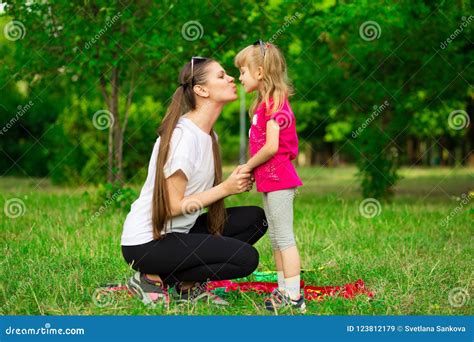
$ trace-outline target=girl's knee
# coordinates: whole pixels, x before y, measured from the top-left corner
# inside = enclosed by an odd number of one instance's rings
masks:
[[[271,228],[268,230],[269,234],[268,232],[270,242],[273,249],[277,249],[278,246],[274,231]]]
[[[292,247],[296,246],[296,242],[295,241],[291,241],[293,242],[280,243],[278,249],[281,251],[283,251],[291,247]]]
[[[296,245],[296,242],[293,234],[287,234],[289,235],[277,236],[276,239],[276,243],[277,249],[279,249],[281,251],[290,247],[292,247]]]
[[[270,237],[270,242],[273,250],[277,250],[279,249],[279,245],[275,237]]]

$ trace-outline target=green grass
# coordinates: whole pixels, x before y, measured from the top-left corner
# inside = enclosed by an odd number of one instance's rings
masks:
[[[461,204],[456,197],[474,190],[473,169],[422,169],[402,170],[403,178],[397,187],[395,200],[389,204],[382,203],[381,214],[369,220],[359,214],[360,193],[353,168],[300,168],[299,172],[305,184],[295,199],[295,231],[304,269],[324,268],[317,272],[304,274],[305,283],[317,285],[339,285],[362,278],[376,295],[373,301],[364,296],[349,300],[338,298],[328,298],[321,302],[308,302],[308,313],[316,315],[422,315],[461,315],[472,314],[472,299],[460,307],[450,306],[447,293],[456,288],[462,288],[472,295],[473,217],[472,201],[463,206],[446,227],[441,225],[441,221]],[[86,223],[94,213],[83,192],[95,192],[94,188],[68,188],[52,186],[47,179],[0,178],[0,188],[2,200],[1,226],[0,309],[2,314],[91,315],[137,315],[189,315],[267,315],[261,308],[263,296],[253,293],[233,293],[225,297],[233,304],[230,308],[220,309],[204,304],[193,306],[171,306],[168,311],[161,308],[149,309],[133,298],[118,298],[112,306],[98,307],[92,300],[92,294],[100,284],[121,281],[132,274],[121,256],[120,245],[121,230],[126,213],[108,209],[87,227]],[[273,264],[268,237],[264,237],[256,246],[261,255],[259,270],[272,270]],[[5,200],[18,197],[25,205],[25,213],[17,218],[8,218],[3,211]],[[261,205],[260,195],[253,192],[226,199],[226,206],[249,205]]]

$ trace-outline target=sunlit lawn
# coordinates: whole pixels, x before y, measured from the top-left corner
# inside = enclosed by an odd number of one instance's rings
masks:
[[[401,173],[404,177],[396,188],[396,196],[391,204],[382,203],[380,214],[373,218],[366,218],[359,213],[359,205],[362,199],[355,177],[356,168],[318,168],[299,168],[304,183],[295,200],[295,228],[304,268],[317,270],[303,274],[305,283],[316,285],[341,285],[361,278],[376,295],[371,301],[365,295],[349,300],[341,298],[328,298],[322,302],[308,301],[308,314],[402,315],[417,314],[472,314],[472,301],[465,297],[454,298],[461,306],[449,304],[449,293],[459,288],[472,295],[473,225],[473,201],[463,205],[461,194],[474,190],[473,169],[404,169]],[[172,303],[170,310],[146,308],[134,298],[120,297],[110,306],[98,307],[92,300],[92,294],[100,284],[123,281],[132,274],[121,255],[120,240],[122,226],[126,213],[109,209],[90,224],[86,225],[95,211],[84,192],[93,193],[95,188],[68,188],[52,186],[47,179],[0,178],[0,188],[2,200],[1,229],[1,246],[3,256],[0,269],[1,280],[0,307],[3,314],[81,314],[146,314],[197,314],[254,315],[267,314],[262,308],[263,295],[252,293],[231,293],[225,297],[232,305],[222,310],[202,303],[194,306],[178,306]],[[268,237],[264,237],[257,245],[260,255],[260,270],[272,270],[273,265]],[[226,206],[249,205],[262,205],[259,193],[253,192],[226,199]],[[17,218],[8,218],[3,211],[5,200],[17,198],[24,202],[25,213]],[[458,207],[447,227],[441,221]]]

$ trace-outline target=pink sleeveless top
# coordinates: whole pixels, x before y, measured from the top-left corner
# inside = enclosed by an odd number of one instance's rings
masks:
[[[266,127],[268,120],[273,119],[280,125],[279,139],[279,148],[275,155],[266,162],[254,169],[254,173],[256,184],[257,192],[269,192],[292,188],[303,185],[291,161],[295,159],[298,153],[298,137],[296,131],[296,120],[287,99],[285,99],[282,109],[270,115],[266,115],[266,106],[263,101],[256,109],[250,129],[249,134],[249,143],[250,155],[253,156],[265,145],[266,139]],[[270,105],[273,103],[270,98]]]

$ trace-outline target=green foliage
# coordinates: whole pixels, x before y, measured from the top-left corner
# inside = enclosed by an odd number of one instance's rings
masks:
[[[95,210],[100,210],[100,208],[107,208],[120,209],[127,213],[130,209],[130,205],[137,199],[138,195],[137,190],[133,188],[120,186],[119,184],[105,183],[98,185],[97,190],[91,197],[90,202],[94,209]]]
[[[425,107],[421,110],[415,112],[412,119],[412,123],[410,127],[410,131],[414,136],[421,137],[435,137],[448,136],[458,138],[460,138],[467,134],[467,130],[463,130],[461,129],[457,130],[450,127],[449,118],[449,114],[457,110],[464,109],[465,103],[461,101],[449,101],[449,105],[445,102],[440,104],[439,108],[430,110]]]
[[[94,127],[92,118],[95,112],[102,108],[100,101],[81,101],[76,97],[72,96],[70,106],[60,114],[56,122],[46,136],[52,149],[53,157],[50,162],[51,176],[56,183],[65,183],[73,185],[88,183],[98,184],[106,181],[107,161],[107,144],[108,134],[107,130],[100,130]],[[150,96],[142,98],[130,107],[130,114],[124,149],[125,153],[124,164],[127,178],[131,182],[139,183],[144,181],[146,176],[145,172],[154,143],[157,138],[157,125],[144,124],[148,122],[160,123],[163,112],[161,103],[154,101]]]
[[[394,186],[396,165],[385,153],[394,145],[404,148],[407,137],[430,140],[449,138],[457,148],[468,141],[469,130],[452,130],[447,123],[449,112],[472,107],[474,74],[468,72],[473,56],[470,40],[473,24],[468,25],[453,39],[447,41],[472,12],[469,2],[459,1],[430,2],[424,1],[360,1],[338,2],[333,0],[310,2],[269,1],[262,3],[234,0],[199,6],[193,1],[187,0],[177,5],[174,1],[146,4],[138,2],[40,2],[8,1],[5,14],[0,14],[1,28],[12,19],[21,21],[26,29],[25,37],[14,42],[0,36],[2,96],[0,100],[0,123],[3,127],[15,114],[18,106],[32,100],[36,104],[1,139],[0,148],[9,156],[0,160],[0,171],[15,174],[49,176],[56,182],[71,184],[104,183],[107,171],[108,132],[98,130],[91,124],[93,113],[107,107],[100,88],[100,75],[110,75],[111,67],[118,67],[120,83],[119,95],[120,121],[123,123],[127,92],[133,84],[135,89],[124,139],[124,179],[135,184],[143,182],[158,127],[177,84],[178,70],[193,55],[210,56],[220,62],[229,75],[239,76],[232,62],[235,54],[258,37],[277,44],[285,55],[295,94],[290,100],[297,119],[297,128],[301,141],[309,142],[317,149],[327,144],[337,143],[359,160],[361,175],[371,170],[366,176],[361,176],[363,188],[379,189],[367,193],[382,193]],[[239,153],[239,104],[235,102],[226,106],[216,125],[220,140],[224,162],[236,164]],[[376,142],[349,140],[351,133],[367,120],[373,107],[385,101],[390,103],[390,113],[381,114],[383,133],[373,136]],[[182,26],[189,21],[198,21],[203,27],[202,38],[190,41],[183,38]],[[380,28],[378,37],[369,41],[361,36],[361,25],[374,21]],[[397,160],[407,160],[403,154]],[[357,148],[346,149],[353,143]]]
[[[356,149],[357,163],[359,171],[357,175],[361,180],[362,193],[365,198],[374,198],[382,200],[389,200],[393,195],[393,187],[399,178],[397,171],[398,168],[397,161],[398,154],[394,146],[381,151],[379,146],[389,146],[389,139],[387,135],[380,131],[378,127],[369,127],[359,135]]]
[[[335,122],[328,125],[327,124],[326,131],[326,135],[324,136],[324,140],[328,142],[331,142],[344,141],[351,131],[352,129],[352,124],[348,122],[338,121],[340,122]]]

